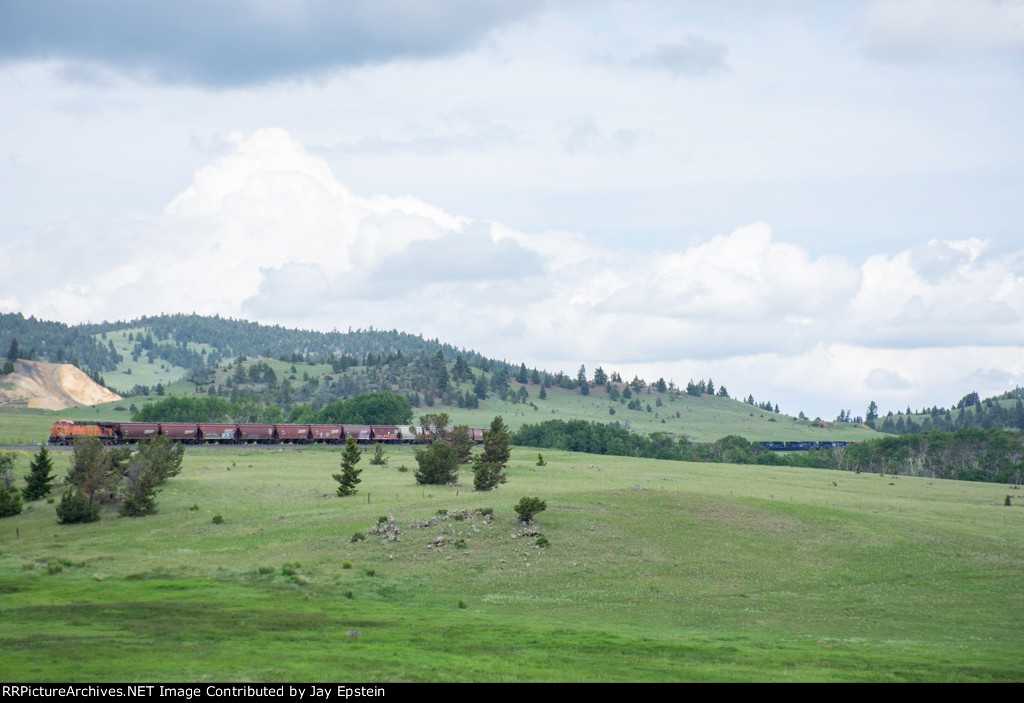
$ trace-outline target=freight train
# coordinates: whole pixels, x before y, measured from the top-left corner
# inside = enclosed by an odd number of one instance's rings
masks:
[[[763,441],[757,443],[762,447],[771,451],[783,451],[787,452],[798,451],[812,451],[822,449],[838,448],[845,447],[855,442],[845,441]]]
[[[68,445],[77,437],[97,437],[103,444],[126,444],[161,435],[186,444],[342,444],[351,436],[361,443],[408,443],[427,440],[437,434],[435,427],[380,425],[261,424],[201,423],[158,423],[83,421],[60,420],[51,427],[49,440],[51,444]],[[483,429],[470,428],[471,437],[476,444],[483,441]],[[444,427],[445,432],[451,432],[453,427]]]

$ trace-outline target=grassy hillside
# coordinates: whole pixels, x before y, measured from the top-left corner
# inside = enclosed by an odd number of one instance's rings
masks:
[[[1023,651],[1024,495],[1005,508],[1005,486],[794,469],[693,464],[546,452],[547,467],[535,467],[536,451],[514,450],[508,485],[481,495],[466,487],[419,487],[399,466],[415,466],[408,450],[392,450],[389,466],[365,468],[357,497],[332,497],[340,453],[319,448],[268,452],[189,449],[182,474],[167,484],[156,516],[132,520],[107,514],[97,525],[57,526],[52,505],[37,501],[22,515],[0,520],[0,589],[5,603],[0,675],[5,681],[194,680],[528,681],[828,680],[929,681],[1020,680],[1019,653]],[[512,505],[523,495],[540,495],[549,503],[535,527],[550,544],[543,549],[515,523]],[[385,543],[370,530],[383,514],[401,528],[401,541]],[[438,510],[468,510],[463,520],[438,517]],[[493,507],[493,524],[473,510]],[[348,541],[357,530],[371,537],[361,544]]]
[[[878,437],[878,433],[865,427],[848,423],[831,423],[818,427],[785,415],[772,413],[728,398],[684,396],[672,399],[669,394],[641,394],[640,398],[652,407],[652,412],[630,410],[620,403],[611,403],[603,392],[592,392],[589,397],[565,389],[547,388],[547,400],[531,399],[534,405],[514,404],[492,396],[481,402],[478,409],[465,409],[439,403],[434,406],[414,408],[414,417],[427,412],[448,412],[455,423],[486,428],[495,415],[502,415],[507,425],[514,430],[526,423],[534,424],[550,419],[580,419],[604,423],[617,422],[638,433],[665,432],[677,437],[688,436],[692,441],[709,442],[731,434],[741,435],[752,441],[783,440],[839,440],[862,441]],[[159,395],[139,396],[88,408],[74,408],[55,412],[13,410],[0,413],[0,445],[45,441],[50,427],[56,419],[130,421],[130,406],[142,407],[145,403],[160,400]],[[664,404],[660,407],[654,405],[660,396]],[[610,406],[616,409],[616,415],[609,414]]]

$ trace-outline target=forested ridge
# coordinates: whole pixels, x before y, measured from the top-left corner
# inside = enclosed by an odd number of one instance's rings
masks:
[[[158,384],[133,378],[126,383],[125,364],[162,362],[185,371],[183,378],[193,384],[186,393],[220,397],[233,404],[235,417],[264,421],[294,418],[305,422],[333,402],[373,392],[398,392],[414,406],[473,408],[490,395],[524,405],[545,398],[546,389],[557,387],[586,394],[603,385],[611,401],[625,400],[625,410],[652,409],[639,398],[642,391],[657,390],[659,394],[730,397],[725,387],[702,379],[677,386],[671,381],[634,379],[630,383],[598,366],[589,377],[581,364],[578,374],[552,373],[496,359],[434,339],[395,330],[362,329],[320,332],[221,317],[186,314],[148,316],[128,321],[93,323],[72,326],[11,313],[0,315],[0,350],[8,349],[7,360],[18,358],[76,365],[105,386],[103,373],[121,367],[120,380],[111,389],[124,396],[164,395],[166,380]],[[898,435],[970,429],[1024,429],[1024,390],[1017,388],[997,397],[982,399],[973,391],[949,408],[936,407],[880,414],[872,401],[863,423],[881,432]],[[781,412],[770,400],[758,402],[749,394],[744,402],[767,412]],[[862,418],[842,409],[835,422],[861,424]],[[115,346],[110,334],[128,332],[128,348]],[[328,373],[300,366],[329,365]],[[6,363],[3,372],[13,371],[13,364]],[[660,452],[663,440],[653,438]]]

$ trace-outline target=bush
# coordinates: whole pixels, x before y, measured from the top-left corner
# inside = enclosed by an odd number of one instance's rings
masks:
[[[455,449],[441,441],[435,440],[428,449],[419,449],[415,451],[415,459],[420,467],[414,473],[417,483],[441,485],[454,482],[458,476],[458,470],[457,457]]]
[[[212,518],[212,523],[215,524],[223,524],[225,520],[222,515],[219,513]]]
[[[19,492],[15,489],[8,490],[5,485],[0,484],[0,518],[13,516],[22,512],[22,505]]]
[[[514,507],[515,512],[517,513],[521,522],[530,522],[536,514],[546,509],[546,502],[538,497],[523,497]]]
[[[87,523],[98,521],[100,517],[100,506],[90,504],[81,492],[74,492],[69,490],[65,492],[56,509],[59,524]]]
[[[366,538],[364,534],[360,532],[355,532],[350,539],[350,542],[355,543],[365,541]]]
[[[374,456],[370,460],[370,465],[387,465],[388,459],[385,455],[384,445],[379,442],[376,446]]]

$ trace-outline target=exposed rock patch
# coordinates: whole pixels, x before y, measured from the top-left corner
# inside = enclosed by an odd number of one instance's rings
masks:
[[[14,363],[16,372],[0,377],[0,405],[15,406],[53,410],[58,410],[78,406],[89,406],[119,400],[120,396],[96,383],[78,368],[68,364],[54,364],[43,362],[19,360]]]

